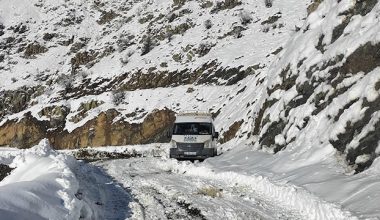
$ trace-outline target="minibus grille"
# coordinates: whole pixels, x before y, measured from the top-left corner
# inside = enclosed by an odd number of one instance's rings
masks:
[[[203,150],[204,148],[204,143],[177,143],[177,146],[179,150],[184,151],[196,151]]]

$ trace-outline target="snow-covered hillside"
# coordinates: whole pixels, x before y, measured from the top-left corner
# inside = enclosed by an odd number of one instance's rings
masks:
[[[155,217],[210,218],[214,216],[245,219],[251,217],[317,219],[379,218],[379,115],[380,65],[379,52],[380,4],[375,0],[274,1],[272,7],[266,8],[263,1],[233,0],[174,0],[96,1],[0,0],[0,145],[29,148],[47,136],[55,148],[70,148],[164,142],[176,112],[183,110],[208,110],[213,113],[217,130],[221,133],[219,151],[223,155],[194,164],[167,159],[167,146],[154,144],[142,146],[110,147],[72,151],[75,156],[90,156],[94,159],[109,157],[149,156],[144,158],[95,162],[105,170],[89,164],[84,164],[51,149],[46,140],[28,150],[3,150],[0,154],[0,163],[16,168],[0,184],[0,215],[12,218],[86,219]],[[124,210],[115,213],[108,210]]]
[[[138,76],[149,73],[148,79],[169,77],[168,82],[161,82],[163,87],[174,85],[195,83],[232,84],[236,72],[243,74],[253,74],[253,68],[260,69],[267,67],[275,57],[273,53],[282,46],[305,17],[307,1],[277,2],[273,8],[266,8],[262,2],[241,1],[237,0],[217,1],[173,1],[169,0],[151,1],[146,0],[134,1],[57,1],[47,0],[34,2],[22,0],[13,1],[1,0],[1,19],[4,43],[1,86],[5,89],[12,89],[23,85],[34,86],[40,85],[41,81],[56,80],[61,75],[71,76],[74,84],[84,84],[88,86],[101,77],[103,86],[113,82],[109,89],[119,86],[111,79],[118,78],[116,82],[126,90],[131,90],[157,87],[153,84],[131,86],[139,81]],[[215,73],[230,68],[237,68],[231,73]],[[149,82],[155,83],[160,87],[160,82]]]
[[[269,66],[307,16],[306,9],[309,1],[278,1],[270,8],[265,7],[264,2],[231,0],[219,1],[147,1],[49,1],[1,0],[0,14],[1,30],[0,42],[1,47],[0,78],[1,99],[0,110],[0,145],[31,146],[47,136],[56,147],[67,148],[89,146],[133,144],[160,141],[165,139],[164,135],[173,120],[174,112],[194,109],[211,111],[217,119],[217,127],[224,135],[223,143],[234,137],[240,127],[245,127],[242,136],[247,137],[253,119],[247,107],[259,97],[262,89],[257,89],[263,81]],[[251,98],[242,101],[243,91]]]
[[[146,215],[194,217],[228,216],[242,219],[251,217],[280,218],[284,216],[305,219],[380,218],[379,208],[380,100],[380,24],[379,20],[380,4],[377,0],[303,0],[273,1],[272,7],[266,7],[264,1],[238,0],[130,0],[126,1],[44,0],[0,0],[0,146],[31,148],[27,150],[1,149],[0,164],[16,168],[0,184],[0,215],[12,218],[50,218],[91,219],[139,217]],[[53,147],[59,149],[155,143],[168,141],[166,134],[171,127],[176,113],[183,110],[204,110],[213,113],[216,129],[220,131],[219,156],[194,164],[167,159],[167,145],[157,145],[93,148],[69,152],[75,155],[90,156],[94,159],[142,156],[150,157],[119,161],[104,161],[86,165],[49,148],[47,140],[37,144],[46,137]],[[201,190],[210,188],[215,191],[213,197]],[[128,206],[121,213],[108,211]],[[272,216],[265,207],[277,209]],[[221,205],[227,209],[215,214]],[[104,186],[100,192],[96,186]],[[114,200],[119,194],[122,199]]]
[[[27,147],[46,137],[58,148],[148,143],[166,140],[165,134],[174,119],[174,113],[183,110],[209,110],[215,115],[217,128],[221,133],[223,143],[235,138],[237,142],[248,139],[258,148],[268,148],[276,152],[284,148],[304,152],[316,147],[323,152],[338,151],[358,172],[367,168],[378,155],[378,74],[378,18],[379,4],[375,1],[317,1],[312,4],[307,1],[276,2],[268,9],[263,2],[230,0],[220,1],[106,1],[15,1],[1,0],[0,73],[0,145]]]
[[[380,5],[378,1],[324,0],[316,11],[310,14],[298,33],[294,35],[281,52],[268,71],[266,82],[267,86],[265,95],[261,96],[261,108],[255,123],[254,134],[258,136],[257,147],[269,147],[276,152],[285,148],[305,159],[312,157],[318,152],[329,157],[333,154],[341,154],[355,170],[359,172],[369,167],[373,161],[380,154],[379,141],[380,86],[379,32],[380,24],[378,15],[380,11]]]

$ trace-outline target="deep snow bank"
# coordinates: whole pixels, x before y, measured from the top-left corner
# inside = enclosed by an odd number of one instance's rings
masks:
[[[186,172],[187,174],[208,175],[212,177],[223,179],[232,184],[248,185],[267,196],[277,198],[279,203],[289,207],[303,209],[310,219],[332,219],[354,217],[361,219],[378,219],[380,215],[379,205],[380,201],[380,158],[376,159],[370,168],[353,176],[352,168],[342,165],[344,158],[338,154],[332,147],[321,152],[319,148],[309,149],[307,153],[295,153],[292,149],[288,148],[274,155],[264,152],[254,151],[251,146],[235,146],[228,151],[216,158],[207,159],[201,166]],[[174,168],[180,171],[187,167],[174,165]],[[300,156],[308,154],[308,158]],[[339,211],[345,210],[350,212]]]
[[[370,168],[358,174],[349,173],[349,169],[338,162],[343,163],[344,159],[338,156],[333,148],[322,152],[317,148],[309,152],[310,157],[301,159],[298,154],[294,154],[291,149],[286,149],[274,155],[269,153],[252,150],[252,145],[239,145],[227,143],[223,149],[224,153],[216,157],[207,159],[202,163],[186,161],[179,161],[172,159],[160,159],[148,158],[138,166],[148,170],[149,164],[153,163],[156,168],[166,172],[183,175],[183,179],[196,178],[203,183],[205,179],[221,183],[221,189],[235,188],[239,190],[242,199],[249,198],[249,195],[253,195],[254,199],[259,198],[263,199],[290,213],[293,212],[300,213],[303,219],[378,219],[380,215],[379,205],[380,201],[380,160],[376,159]],[[123,172],[121,166],[112,166],[120,162],[108,162],[113,165],[107,168],[112,174]],[[171,191],[177,182],[167,188]],[[121,174],[116,178],[123,178]],[[163,183],[158,182],[159,187]]]
[[[79,219],[82,203],[74,196],[78,189],[78,183],[74,173],[70,170],[76,166],[76,162],[72,157],[58,153],[51,149],[47,140],[42,140],[38,145],[30,149],[21,151],[15,151],[11,153],[5,153],[4,157],[0,153],[0,162],[6,163],[10,163],[10,166],[15,168],[10,175],[0,182],[0,215],[2,219]]]
[[[171,172],[183,174],[187,176],[194,176],[222,181],[225,183],[225,187],[229,187],[234,186],[242,188],[247,188],[266,200],[270,201],[283,209],[290,211],[296,211],[302,213],[303,219],[357,219],[350,212],[342,209],[339,205],[327,202],[320,198],[301,188],[291,184],[279,183],[266,176],[252,173],[248,174],[251,168],[241,169],[243,166],[241,166],[225,163],[225,161],[215,158],[214,162],[218,166],[196,166],[186,163],[179,163],[173,160],[166,162],[162,162],[157,165]],[[233,158],[237,159],[241,160],[241,158]],[[221,169],[218,167],[224,167]],[[235,169],[239,167],[240,169]]]

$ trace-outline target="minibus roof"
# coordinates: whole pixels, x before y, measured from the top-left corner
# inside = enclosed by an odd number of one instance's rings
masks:
[[[180,113],[177,115],[175,123],[192,123],[190,122],[199,123],[211,123],[213,122],[212,117],[210,113],[196,112],[187,112],[183,113]]]

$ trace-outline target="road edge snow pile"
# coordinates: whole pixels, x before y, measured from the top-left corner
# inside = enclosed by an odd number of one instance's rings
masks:
[[[24,150],[17,152],[9,167],[16,167],[10,175],[0,182],[0,216],[5,219],[79,219],[82,203],[75,196],[79,187],[78,182],[74,174],[71,170],[78,164],[73,157],[59,153],[50,148],[50,144],[46,138],[37,145],[30,149]]]
[[[339,205],[327,202],[300,187],[293,185],[276,183],[264,176],[258,175],[246,175],[239,173],[228,171],[216,171],[213,169],[206,167],[198,167],[188,163],[171,160],[157,164],[162,167],[162,168],[171,172],[183,174],[183,175],[207,178],[225,182],[229,186],[247,186],[255,191],[262,198],[272,202],[276,202],[280,206],[285,209],[291,211],[297,211],[307,219],[357,219],[357,217],[353,216],[349,211],[343,210]]]

